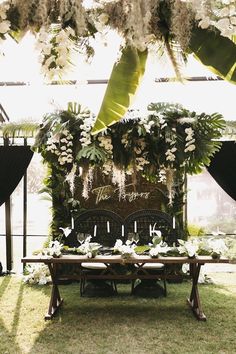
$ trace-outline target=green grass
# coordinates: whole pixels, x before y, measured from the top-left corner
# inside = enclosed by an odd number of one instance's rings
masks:
[[[30,286],[22,283],[18,277],[0,277],[0,354],[8,353],[53,354],[57,353],[94,354],[151,354],[155,353],[166,354],[210,353],[215,354],[236,354],[235,338],[236,328],[236,281],[235,274],[222,274],[218,285],[200,285],[199,288],[204,311],[208,318],[207,322],[198,322],[193,316],[186,303],[190,290],[190,283],[176,284],[168,284],[168,294],[166,298],[153,299],[135,298],[129,295],[130,285],[118,285],[119,296],[111,298],[80,298],[78,284],[60,286],[61,294],[64,298],[64,303],[58,315],[51,321],[44,321],[44,315],[47,309],[50,295],[50,286]]]

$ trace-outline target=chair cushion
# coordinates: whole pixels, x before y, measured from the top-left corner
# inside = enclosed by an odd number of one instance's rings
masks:
[[[164,264],[160,263],[147,263],[141,268],[146,269],[155,269],[160,270],[164,269]]]
[[[81,263],[81,266],[86,269],[97,270],[102,270],[107,268],[107,266],[103,263],[94,263],[90,262],[92,263],[87,262],[89,263]]]

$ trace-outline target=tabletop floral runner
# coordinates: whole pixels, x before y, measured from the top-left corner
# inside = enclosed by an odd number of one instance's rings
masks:
[[[153,237],[152,242],[147,245],[139,246],[138,243],[138,238],[129,240],[124,242],[120,239],[117,239],[113,247],[107,248],[109,247],[104,248],[101,244],[91,241],[92,236],[89,236],[80,241],[80,246],[78,247],[69,248],[58,241],[51,241],[47,247],[35,252],[35,254],[55,257],[59,257],[65,254],[73,254],[84,255],[88,258],[93,258],[99,255],[103,255],[107,256],[116,254],[120,255],[125,259],[139,255],[148,255],[152,258],[155,258],[169,256],[186,256],[192,258],[201,255],[207,255],[213,258],[219,258],[222,256],[227,256],[228,248],[224,239],[215,237],[191,238],[186,241],[178,238],[178,245],[168,246],[167,242],[164,242],[160,231],[158,231],[159,234]]]
[[[80,241],[81,245],[76,248],[68,248],[58,241],[51,241],[48,246],[41,250],[34,252],[39,256],[60,257],[66,254],[83,255],[89,258],[93,258],[99,255],[104,256],[119,255],[124,259],[134,258],[139,255],[148,255],[152,258],[165,257],[169,256],[178,257],[184,256],[191,258],[197,257],[202,255],[210,256],[214,259],[218,259],[223,256],[227,258],[234,264],[236,257],[236,247],[232,240],[214,237],[192,238],[186,241],[182,240],[178,240],[178,246],[169,246],[164,242],[160,230],[157,235],[152,238],[152,243],[142,246],[138,246],[138,241],[137,237],[126,241],[125,243],[119,239],[116,240],[114,247],[110,248],[105,248],[101,245],[99,243],[91,242],[91,236],[89,236],[83,240]],[[36,284],[43,285],[49,283],[51,280],[50,274],[47,266],[40,264],[33,264],[26,267],[24,274],[24,281],[29,284]],[[183,266],[183,275],[186,271],[185,267]],[[122,269],[123,273],[126,270]]]

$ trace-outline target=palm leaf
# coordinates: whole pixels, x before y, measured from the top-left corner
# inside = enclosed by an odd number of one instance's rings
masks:
[[[27,138],[34,137],[37,132],[38,132],[39,126],[37,123],[33,122],[22,122],[18,123],[6,123],[1,125],[0,128],[0,136],[2,136],[5,138]]]
[[[196,58],[202,62],[202,64],[206,65],[210,70],[224,79],[236,84],[236,46],[234,42],[227,38],[220,35],[220,31],[216,29],[202,29],[195,26],[192,31],[192,35],[190,41],[189,48],[194,54]]]
[[[100,110],[94,126],[92,130],[92,134],[95,134],[103,130],[120,120],[124,116],[128,109],[139,85],[142,77],[145,71],[145,67],[147,56],[147,51],[141,52],[135,48],[129,46],[124,48],[119,62],[114,65]]]

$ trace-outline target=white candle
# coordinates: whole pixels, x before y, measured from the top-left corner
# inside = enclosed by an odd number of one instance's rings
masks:
[[[149,235],[152,236],[152,227],[150,223],[149,228]]]
[[[110,224],[108,220],[107,223],[107,232],[110,233]]]
[[[97,229],[97,225],[95,225],[94,228],[94,238],[96,235]]]
[[[124,235],[124,225],[122,225],[122,238]]]
[[[71,228],[73,231],[74,227],[74,219],[72,215],[71,217]]]
[[[173,229],[175,229],[175,215],[173,218]]]
[[[134,221],[134,231],[136,234],[137,230],[137,223],[138,222]]]

